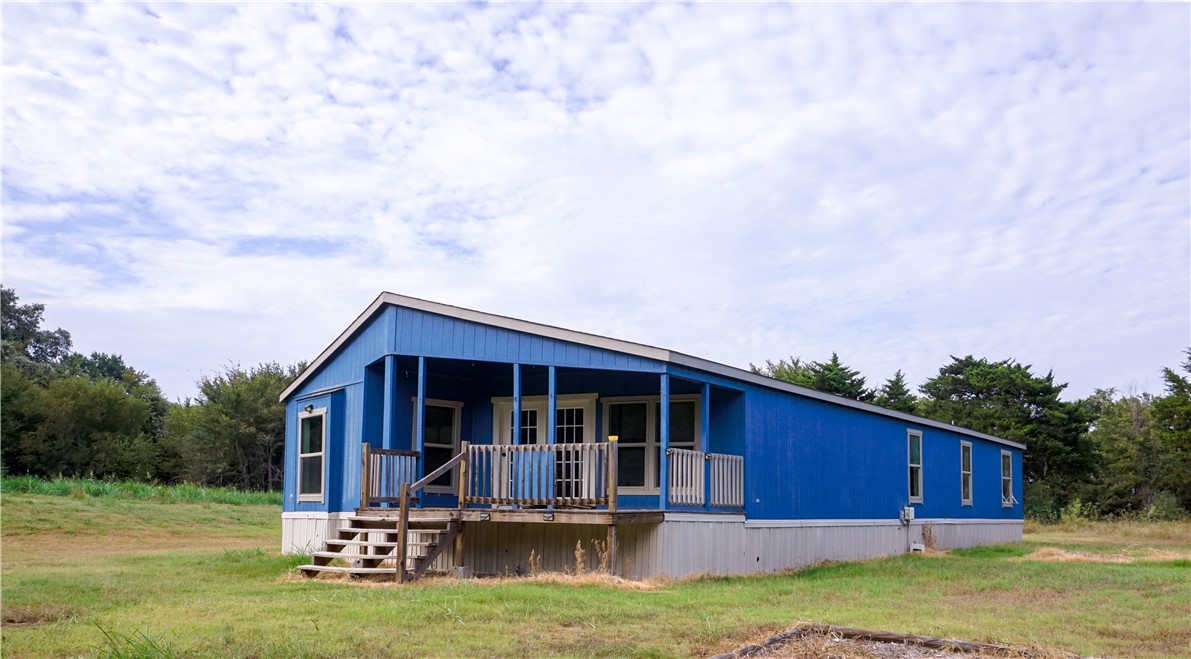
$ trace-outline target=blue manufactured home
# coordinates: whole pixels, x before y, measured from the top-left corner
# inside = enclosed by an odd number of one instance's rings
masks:
[[[579,543],[593,562],[626,576],[736,574],[787,569],[823,560],[844,560],[904,552],[919,544],[948,548],[1019,540],[1022,532],[1021,473],[1022,444],[792,385],[685,354],[384,292],[282,394],[287,416],[283,550],[312,555],[308,573],[331,571],[412,578],[428,570],[457,568],[479,574],[573,569]]]

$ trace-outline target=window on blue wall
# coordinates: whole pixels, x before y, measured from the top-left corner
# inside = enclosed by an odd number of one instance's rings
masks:
[[[298,501],[323,501],[324,473],[325,420],[326,408],[309,412],[303,412],[299,414],[298,486]]]
[[[425,468],[427,474],[447,463],[454,455],[457,448],[459,407],[454,404],[429,404],[425,405],[424,430]],[[453,470],[432,481],[431,486],[452,487]]]
[[[608,410],[608,436],[619,436],[617,452],[618,482],[619,487],[645,487],[648,403],[642,402],[609,404]]]
[[[908,476],[909,502],[914,503],[923,503],[923,476],[922,453],[922,436],[920,431],[907,431],[908,447]]]
[[[605,399],[606,436],[619,435],[618,458],[618,485],[622,488],[633,488],[627,494],[656,494],[659,488],[661,463],[661,408],[658,396]],[[700,401],[697,395],[683,394],[671,397],[669,423],[670,448],[693,450],[698,446],[700,429]]]
[[[961,504],[972,506],[972,447],[970,442],[965,441],[961,441]]]
[[[696,401],[687,400],[683,401],[676,401],[672,400],[670,404],[669,433],[669,447],[676,449],[694,450],[696,439]],[[661,435],[660,424],[661,415],[659,402],[654,408],[655,426],[655,432],[654,436],[658,438],[656,452],[660,454],[660,439]],[[654,471],[655,483],[660,483],[660,459],[655,459]]]
[[[1011,452],[1002,449],[1001,454],[1001,479],[1002,501],[1003,507],[1012,507],[1015,500],[1013,494],[1012,463]]]

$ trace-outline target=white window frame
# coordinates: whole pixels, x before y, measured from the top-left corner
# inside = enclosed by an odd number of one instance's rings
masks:
[[[461,440],[461,423],[463,403],[458,401],[426,398],[423,403],[427,406],[433,406],[453,409],[454,414],[452,443],[449,447],[443,444],[425,444],[437,448],[450,448],[452,458],[458,454]],[[451,486],[427,485],[425,491],[431,493],[456,493],[457,481],[456,470],[452,468],[450,472]],[[411,446],[413,450],[417,450],[417,397],[412,397],[413,411],[411,426]]]
[[[595,409],[598,396],[594,393],[556,395],[556,408],[580,408],[584,410],[583,434],[585,443],[592,443],[596,441]],[[493,397],[493,443],[501,445],[511,445],[511,416],[513,408],[513,397]],[[538,415],[539,436],[543,444],[549,444],[547,416],[549,396],[522,396],[522,411],[535,410]]]
[[[660,483],[658,483],[659,469],[657,462],[659,458],[659,438],[655,435],[658,424],[657,414],[660,403],[660,395],[647,396],[609,397],[603,399],[602,417],[604,420],[602,432],[604,442],[608,440],[608,422],[611,404],[636,403],[647,403],[645,454],[645,487],[618,487],[618,493],[632,495],[658,495],[660,491]],[[670,396],[670,402],[694,402],[694,441],[691,450],[697,450],[702,444],[702,407],[700,394],[677,394]]]
[[[1007,450],[1001,450],[1000,455],[1001,488],[1002,508],[1012,508],[1015,502],[1015,498],[1013,494],[1013,466],[1012,453]],[[1006,458],[1008,458],[1008,474],[1005,473]],[[1008,497],[1005,496],[1006,484],[1008,482]]]
[[[327,464],[326,460],[327,438],[327,425],[328,409],[324,407],[308,411],[300,411],[298,415],[297,451],[297,478],[295,484],[295,491],[298,502],[314,502],[321,503],[325,502]],[[314,417],[322,417],[321,429],[322,433],[320,444],[321,451],[316,452],[302,453],[302,428],[306,419]],[[302,483],[303,458],[308,458],[318,456],[320,461],[320,485],[318,493],[301,493]]]
[[[924,454],[922,436],[922,432],[914,430],[907,430],[907,491],[909,504],[922,504],[924,500],[924,481],[923,472]],[[919,445],[919,463],[916,465],[910,461],[912,453],[911,448],[911,444],[914,438],[917,438]],[[913,496],[912,477],[914,467],[917,467],[917,474],[918,496]]]
[[[960,480],[961,506],[973,506],[972,471],[973,459],[972,444],[968,441],[960,441]],[[964,456],[966,450],[968,460],[966,470],[964,463]],[[964,488],[965,482],[967,485],[967,497],[964,496]]]

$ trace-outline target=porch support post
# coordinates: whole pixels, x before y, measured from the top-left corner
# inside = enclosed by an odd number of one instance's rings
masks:
[[[389,354],[384,357],[384,369],[382,434],[380,447],[387,449],[395,449],[394,427],[395,423],[397,374],[396,361],[396,355]]]
[[[660,417],[658,442],[659,448],[659,509],[666,510],[668,506],[669,480],[669,459],[668,452],[669,446],[670,386],[668,372],[660,375],[660,407],[659,411]]]
[[[705,382],[702,386],[701,399],[701,432],[700,451],[704,453],[705,459],[703,464],[704,474],[704,504],[706,509],[710,509],[710,461],[709,457],[710,449],[710,384]]]
[[[424,356],[419,356],[417,366],[417,396],[415,418],[415,449],[418,453],[417,463],[418,475],[419,480],[425,476],[425,400],[426,378],[426,360]],[[419,497],[417,507],[421,507],[423,497]]]
[[[557,421],[556,414],[557,403],[556,388],[556,367],[552,365],[548,367],[548,399],[547,422],[547,443],[551,445],[556,444],[556,425]]]
[[[521,368],[519,363],[513,363],[513,416],[511,444],[516,445],[520,444],[521,430],[522,396],[521,398]]]
[[[557,404],[556,383],[556,368],[553,364],[548,367],[547,436],[547,443],[553,446],[556,442],[556,426],[557,422],[556,413]],[[554,484],[553,475],[547,478],[546,488],[550,499],[552,499],[558,495]],[[548,509],[554,510],[554,504],[549,504]]]

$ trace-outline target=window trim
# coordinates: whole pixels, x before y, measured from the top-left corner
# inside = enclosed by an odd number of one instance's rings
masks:
[[[960,445],[960,482],[961,506],[973,506],[972,472],[973,462],[973,454],[972,443],[965,440],[961,440]],[[964,455],[966,449],[968,458],[967,469],[964,468]],[[964,485],[966,481],[967,487],[967,495],[965,499],[964,495]]]
[[[454,413],[452,444],[450,448],[452,458],[458,454],[461,441],[461,426],[463,402],[440,399],[424,398],[424,405],[448,408],[452,408]],[[433,485],[425,485],[425,491],[431,493],[440,493],[451,494],[457,492],[457,482],[456,469],[452,469],[450,472],[451,486]],[[417,451],[417,396],[411,398],[413,409],[410,440],[411,449]],[[441,444],[426,444],[438,448],[449,448]]]
[[[907,430],[907,491],[909,504],[922,504],[924,500],[924,487],[923,466],[924,460],[923,449],[922,432],[915,430]],[[913,438],[917,438],[919,447],[919,461],[916,465],[910,461],[912,453],[911,449],[911,445]],[[914,497],[912,484],[913,478],[912,474],[915,467],[917,467],[917,483],[918,495]]]
[[[1015,502],[1015,498],[1013,494],[1014,483],[1013,482],[1013,460],[1011,451],[1002,449],[1000,453],[1001,490],[1002,508],[1012,508]],[[1008,484],[1009,496],[1005,497],[1005,488],[1007,482]],[[1008,474],[1005,473],[1006,461],[1008,457]]]
[[[660,394],[650,396],[624,396],[604,398],[602,412],[603,426],[601,430],[602,441],[608,441],[608,420],[610,416],[609,408],[611,404],[635,403],[645,403],[647,407],[646,425],[645,456],[645,486],[641,487],[618,486],[617,493],[629,495],[660,495],[660,483],[656,482],[660,467],[656,464],[659,459],[659,442],[655,432],[658,427],[657,411],[660,404]],[[701,394],[674,394],[669,397],[671,403],[678,402],[694,402],[694,440],[692,450],[698,450],[702,443],[702,413]]]
[[[308,412],[301,410],[298,414],[298,427],[296,451],[297,457],[295,492],[298,502],[308,502],[321,503],[325,502],[327,463],[326,459],[327,445],[327,426],[328,408],[322,407]],[[302,453],[302,428],[305,420],[314,417],[322,417],[321,429],[322,433],[319,452]],[[320,485],[318,493],[301,493],[302,483],[303,457],[309,458],[318,455],[320,462]]]

